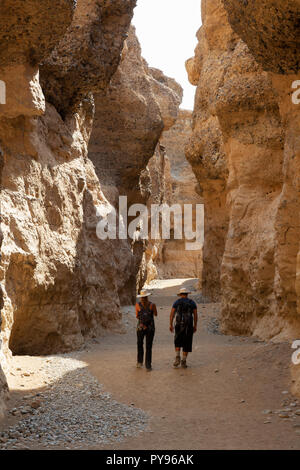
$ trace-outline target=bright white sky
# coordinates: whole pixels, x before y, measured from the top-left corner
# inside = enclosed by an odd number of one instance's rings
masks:
[[[133,23],[136,28],[138,37],[141,44],[143,57],[145,58],[151,67],[155,67],[160,69],[167,75],[175,79],[184,89],[184,96],[181,108],[188,109],[193,109],[194,101],[195,87],[188,82],[187,75],[185,68],[185,61],[194,55],[194,50],[197,44],[196,33],[201,25],[201,0],[137,0],[137,5],[134,16]]]

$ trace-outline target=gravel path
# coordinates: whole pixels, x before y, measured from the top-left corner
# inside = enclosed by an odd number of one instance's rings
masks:
[[[109,394],[104,392],[101,385],[88,371],[85,363],[78,358],[74,358],[75,353],[43,358],[44,373],[48,376],[50,384],[45,392],[25,396],[26,404],[10,410],[10,414],[21,416],[18,422],[0,434],[0,449],[49,448],[69,448],[74,449],[108,443],[119,442],[126,438],[136,435],[147,427],[148,417],[142,410],[121,404],[111,398]]]

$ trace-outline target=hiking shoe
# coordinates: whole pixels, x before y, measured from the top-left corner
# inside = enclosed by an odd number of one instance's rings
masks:
[[[181,360],[181,367],[183,368],[187,368],[187,365],[186,360]]]
[[[141,363],[137,363],[136,367],[138,368],[142,368],[143,366],[143,364]]]
[[[181,362],[180,359],[180,357],[176,357],[176,358],[173,364],[173,368],[174,366],[175,368],[179,366]]]

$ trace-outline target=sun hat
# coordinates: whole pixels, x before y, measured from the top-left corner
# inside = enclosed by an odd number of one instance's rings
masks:
[[[182,294],[191,294],[191,293],[188,289],[184,288],[181,288],[179,292],[176,294],[179,296]]]
[[[152,294],[147,291],[143,290],[142,290],[139,295],[136,296],[139,298],[143,298],[147,297],[151,295]]]

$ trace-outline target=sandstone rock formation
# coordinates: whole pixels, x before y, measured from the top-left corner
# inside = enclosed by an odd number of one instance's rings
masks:
[[[231,54],[227,47],[228,43],[237,38],[232,38],[227,25],[225,15],[220,16],[220,9],[218,5],[214,8],[213,2],[202,2],[202,13],[204,24],[197,34],[199,42],[195,52],[195,57],[189,60],[186,65],[190,82],[197,86],[193,119],[193,132],[186,148],[186,156],[192,167],[198,181],[205,208],[205,235],[203,251],[203,263],[202,282],[203,294],[214,302],[220,299],[220,271],[228,226],[228,211],[226,205],[226,185],[228,172],[221,129],[217,118],[212,108],[218,89],[222,83],[224,70],[224,64],[230,64]]]
[[[95,95],[96,114],[89,149],[89,156],[95,166],[96,172],[105,195],[112,205],[117,208],[119,196],[127,196],[128,209],[132,204],[146,203],[152,191],[149,173],[146,168],[149,160],[153,155],[158,141],[163,130],[173,125],[176,119],[182,96],[182,88],[173,80],[164,76],[162,72],[156,69],[149,68],[146,62],[142,59],[140,46],[135,34],[135,30],[132,26],[123,51],[121,64],[106,91]],[[138,239],[129,244],[127,240],[117,242],[118,245],[123,245],[123,253],[119,255],[124,257],[126,252],[128,257],[128,269],[120,274],[116,272],[116,277],[120,279],[119,293],[122,304],[128,304],[134,301],[136,293],[136,279],[138,290],[144,284],[147,273],[145,264],[141,267],[142,260],[145,249],[145,241]]]
[[[133,1],[112,2],[102,1],[78,2],[71,27],[66,17],[66,34],[49,56],[43,59],[41,67],[41,89],[37,72],[34,79],[26,71],[27,64],[21,64],[24,69],[22,79],[31,92],[14,114],[10,114],[10,102],[3,110],[0,129],[0,144],[4,157],[1,198],[3,240],[0,277],[4,295],[3,323],[2,327],[3,349],[8,358],[11,351],[16,354],[46,354],[78,348],[83,344],[85,337],[95,335],[104,327],[114,327],[120,317],[120,302],[132,302],[136,292],[136,281],[144,248],[143,242],[131,245],[125,240],[99,240],[96,230],[100,215],[111,211],[119,194],[128,196],[128,203],[145,201],[149,195],[147,173],[145,169],[165,125],[169,127],[175,121],[181,98],[181,88],[158,71],[150,69],[141,57],[139,46],[132,29],[122,53],[122,61],[119,69],[108,86],[111,77],[120,61],[124,38],[132,15]],[[91,160],[88,156],[88,145],[94,119],[94,101],[91,92],[99,91],[96,97],[96,121],[90,149]]]
[[[299,107],[292,98],[294,87],[300,83],[300,47],[299,28],[300,6],[299,0],[291,0],[288,4],[283,0],[256,1],[246,2],[242,6],[237,0],[223,0],[232,27],[241,38],[245,41],[254,57],[262,66],[263,70],[270,72],[269,76],[276,94],[283,131],[284,144],[280,193],[277,202],[275,226],[275,247],[274,288],[276,300],[276,309],[281,319],[281,328],[290,339],[298,338],[300,333],[299,320],[300,307],[299,296],[300,292],[299,283],[299,242],[300,238],[299,223],[299,178],[300,144],[299,140],[300,130]],[[300,375],[298,366],[294,366],[293,375],[295,382],[293,390],[299,394]]]
[[[1,335],[0,337],[0,420],[2,420],[5,409],[5,404],[8,390],[5,376],[3,372],[3,364],[5,360],[4,356],[1,350],[2,342]],[[0,288],[0,330],[1,332],[2,318],[2,310],[4,305],[3,298],[3,293],[1,285]],[[0,191],[1,189],[1,176],[3,164],[3,157],[4,156],[0,155]],[[2,245],[3,237],[1,227],[0,228],[0,250]],[[1,250],[0,252],[0,261],[1,259]]]
[[[247,44],[257,61],[262,65],[264,70],[282,74],[291,74],[298,73],[300,68],[300,48],[299,25],[299,18],[300,4],[299,0],[290,0],[287,2],[284,0],[246,0],[242,2],[237,0],[223,0],[232,28],[243,40]]]
[[[149,216],[149,222],[151,222],[151,207],[155,204],[160,206],[164,204],[172,205],[172,192],[170,168],[170,163],[166,153],[165,148],[159,142],[154,153],[148,164],[147,169],[149,173],[150,195],[147,204]],[[152,233],[150,233],[150,238],[146,244],[146,248],[144,253],[141,267],[143,274],[142,279],[148,283],[155,279],[158,279],[161,275],[158,269],[162,255],[162,250],[166,240],[160,239],[152,239],[151,237]]]
[[[1,29],[0,38],[1,43],[0,60],[1,66],[16,64],[23,64],[38,65],[52,50],[65,33],[67,28],[71,23],[76,4],[76,0],[45,0],[41,2],[38,0],[29,0],[25,2],[21,0],[3,0],[0,6]]]
[[[94,127],[89,149],[89,155],[94,163],[98,176],[104,187],[116,186],[120,194],[128,196],[128,206],[132,203],[145,202],[146,198],[142,196],[140,186],[140,172],[145,169],[149,160],[154,153],[157,142],[165,126],[169,127],[175,122],[182,95],[182,91],[176,82],[169,80],[159,71],[149,68],[141,56],[140,46],[135,35],[135,29],[131,27],[122,56],[122,61],[106,92],[95,94],[95,100],[96,110]]]
[[[71,23],[75,6],[75,0],[53,0],[45,1],[31,0],[27,2],[5,0],[0,4],[1,24],[0,39],[1,43],[0,60],[0,75],[6,86],[6,105],[0,105],[0,117],[14,118],[21,115],[34,116],[43,114],[45,110],[45,99],[39,83],[39,62],[48,56],[65,33],[67,28]]]
[[[85,98],[88,93],[95,92],[106,89],[112,76],[115,72],[118,66],[123,45],[126,38],[136,0],[78,0],[73,20],[65,35],[50,55],[43,62],[40,67],[41,75],[41,81],[47,101],[54,105],[63,116],[70,110],[76,110],[77,105]]]
[[[193,135],[187,154],[194,167],[201,186],[208,173],[197,173],[197,167],[203,168],[204,158],[201,119],[212,122],[211,130],[220,137],[221,147],[215,145],[208,160],[213,169],[220,160],[218,149],[222,148],[225,185],[216,192],[219,198],[224,196],[225,186],[227,195],[226,210],[229,217],[228,232],[218,230],[218,236],[226,241],[221,265],[223,330],[231,333],[254,334],[267,339],[272,338],[283,339],[292,338],[300,334],[300,322],[297,313],[297,288],[296,279],[299,239],[297,217],[299,210],[296,196],[297,152],[293,138],[297,133],[298,120],[290,129],[289,121],[296,115],[296,109],[292,110],[291,97],[291,86],[286,79],[279,84],[279,78],[265,71],[256,61],[246,45],[230,27],[225,10],[220,1],[214,2],[207,0],[202,3],[203,21],[204,25],[198,34],[199,44],[196,50],[196,58],[187,63],[192,82],[198,82],[197,95],[195,105],[195,122]],[[252,7],[251,17],[262,12],[258,2],[248,2],[257,4],[257,9]],[[266,69],[270,69],[270,51],[268,47]],[[249,41],[253,48],[252,40],[256,32],[251,31]],[[227,7],[241,2],[228,2],[223,0]],[[242,27],[239,22],[236,32]],[[266,2],[260,2],[261,6],[266,6]],[[243,26],[249,21],[244,18]],[[289,70],[293,70],[292,60]],[[204,253],[204,277],[205,273],[205,257]]]
[[[2,197],[4,193],[5,179],[5,169],[7,160],[15,158],[10,148],[6,146],[7,141],[13,140],[13,133],[16,127],[20,127],[19,134],[26,133],[24,125],[25,121],[45,113],[45,100],[39,82],[39,74],[38,63],[48,55],[65,33],[72,20],[75,6],[75,0],[55,0],[41,2],[34,0],[23,2],[6,0],[0,4],[1,20],[0,78],[5,84],[5,98],[6,104],[0,104],[1,135],[0,152],[1,163],[0,167],[1,205],[1,223],[5,207]],[[8,331],[11,325],[9,313],[3,309],[3,290],[2,285],[0,289],[1,294],[0,303],[2,328],[3,332],[0,344],[4,342],[4,347],[0,350],[1,366],[7,361],[4,355],[7,350]],[[0,368],[0,415],[3,408],[3,399],[7,391],[6,383]],[[0,281],[4,282],[4,272],[1,267]],[[17,179],[22,172],[21,165],[17,171]],[[19,148],[22,148],[23,136],[19,142]],[[22,150],[24,154],[29,150],[28,146]],[[5,135],[5,130],[9,129],[10,136]],[[6,243],[4,226],[4,247]],[[1,245],[2,243],[2,226],[1,228]],[[14,177],[14,170],[10,178]],[[47,16],[48,22],[44,23]]]
[[[203,200],[197,193],[197,181],[190,166],[185,157],[185,146],[191,136],[192,130],[192,112],[185,110],[180,110],[176,123],[169,130],[164,131],[160,141],[165,150],[167,162],[166,169],[166,178],[170,188],[167,200],[169,205],[178,204],[181,206],[182,214],[184,214],[184,204],[193,204],[193,221],[195,230],[196,218],[196,204],[202,204]],[[180,240],[173,239],[167,240],[162,244],[160,254],[156,261],[157,274],[160,279],[175,278],[185,278],[196,277],[201,278],[202,264],[202,249],[186,250],[186,243],[190,242],[184,238]]]

